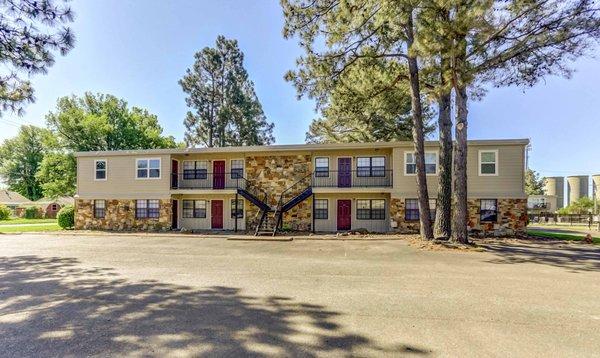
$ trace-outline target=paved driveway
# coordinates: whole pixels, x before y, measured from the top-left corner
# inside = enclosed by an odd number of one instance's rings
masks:
[[[594,356],[600,351],[600,253],[597,246],[545,244],[537,246],[527,244],[489,245],[488,252],[419,251],[402,241],[327,241],[247,242],[198,237],[70,236],[0,235],[0,356],[131,355],[137,356],[240,355],[307,356],[325,355],[518,356]]]

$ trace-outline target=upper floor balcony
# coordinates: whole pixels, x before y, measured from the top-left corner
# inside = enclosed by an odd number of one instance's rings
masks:
[[[315,171],[312,175],[312,186],[316,188],[388,188],[393,186],[392,174],[392,170],[388,169],[370,168],[365,169],[351,170],[339,170]]]
[[[318,171],[311,174],[311,185],[315,188],[389,188],[393,186],[392,174],[392,170],[386,169],[375,169],[371,170],[338,170]],[[175,172],[171,174],[171,189],[213,189],[217,190],[222,189],[244,189],[246,185],[246,181],[241,171],[227,172],[219,172],[215,173],[202,170],[190,170],[182,172]],[[248,178],[250,181],[254,178]]]
[[[246,185],[246,181],[240,172],[223,172],[211,173],[200,170],[178,172],[171,173],[171,189],[213,189],[217,190],[224,189],[244,189]]]

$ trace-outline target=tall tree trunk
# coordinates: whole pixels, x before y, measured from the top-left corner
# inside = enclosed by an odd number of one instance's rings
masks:
[[[215,115],[215,90],[216,92],[215,85],[215,80],[213,75],[212,77],[212,88],[211,97],[212,97],[210,105],[210,115],[208,129],[208,147],[213,147],[214,143],[213,142],[214,135]]]
[[[455,133],[456,145],[454,151],[454,179],[455,207],[451,240],[460,243],[468,244],[468,235],[467,174],[467,156],[468,146],[467,142],[468,122],[467,92],[468,72],[465,64],[465,60],[467,47],[465,37],[466,35],[459,32],[455,38],[451,59],[452,79],[452,86],[455,92],[455,100],[456,114]]]
[[[414,41],[412,10],[409,14],[406,31],[407,35],[409,77],[411,90],[411,104],[413,124],[413,128],[412,132],[415,149],[416,165],[416,171],[420,216],[420,231],[422,238],[429,240],[433,239],[433,232],[431,224],[429,198],[426,179],[425,162],[424,135],[422,109],[420,92],[419,71],[417,60],[415,56],[411,54],[411,48]]]
[[[455,102],[457,110],[457,114],[455,130],[456,140],[456,146],[454,156],[454,179],[455,205],[454,224],[452,240],[462,243],[468,243],[468,230],[467,226],[468,220],[467,193],[467,120],[468,113],[467,104],[467,93],[465,85],[460,85],[456,90]]]
[[[451,238],[452,214],[452,153],[453,149],[452,132],[451,105],[451,95],[449,90],[441,94],[438,100],[439,110],[438,122],[439,132],[440,151],[439,158],[438,187],[437,203],[434,230],[435,237],[447,238]]]

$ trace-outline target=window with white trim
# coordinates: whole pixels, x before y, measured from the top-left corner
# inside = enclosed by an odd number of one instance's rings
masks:
[[[318,157],[316,158],[315,159],[315,177],[328,177],[329,175],[329,158],[327,157]]]
[[[381,199],[358,199],[357,202],[357,210],[356,215],[357,219],[362,220],[385,220],[385,200]]]
[[[183,161],[183,180],[203,179],[207,179],[207,173],[208,163],[205,159],[201,161]]]
[[[425,158],[425,174],[437,174],[438,158],[438,152],[425,152],[424,156]],[[416,174],[416,156],[414,152],[405,152],[405,174],[412,175]]]
[[[314,211],[315,219],[320,219],[327,220],[328,218],[328,199],[315,199]]]
[[[483,176],[488,175],[497,175],[498,173],[497,168],[497,164],[498,150],[479,150],[479,175]]]
[[[231,160],[231,179],[239,179],[243,177],[244,173],[244,160],[242,159],[234,159],[236,160]]]
[[[385,157],[382,156],[378,157],[357,157],[357,177],[381,177],[385,176]]]
[[[94,200],[94,217],[97,218],[104,218],[105,216],[105,200]]]
[[[106,180],[107,178],[107,164],[106,160],[95,160],[95,180]]]
[[[236,218],[243,219],[244,215],[244,200],[242,199],[238,199],[237,202],[237,213],[236,210],[236,199],[231,199],[230,203],[231,207],[231,218]]]
[[[139,179],[156,179],[160,178],[161,162],[162,161],[158,158],[154,159],[136,159],[136,177]]]
[[[183,218],[206,218],[206,214],[207,202],[206,200],[183,200],[183,209],[182,214]]]
[[[136,218],[140,219],[141,218],[159,218],[159,199],[143,199],[141,200],[136,200]]]

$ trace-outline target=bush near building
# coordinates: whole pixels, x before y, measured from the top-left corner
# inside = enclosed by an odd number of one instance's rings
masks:
[[[72,206],[65,206],[58,212],[57,217],[58,225],[64,229],[69,229],[74,227],[74,207]]]
[[[25,207],[24,216],[27,219],[37,219],[42,218],[42,210],[40,207],[34,206],[30,206],[26,208]]]
[[[0,204],[0,220],[7,220],[11,217],[12,213],[12,212],[6,205],[2,204]]]

